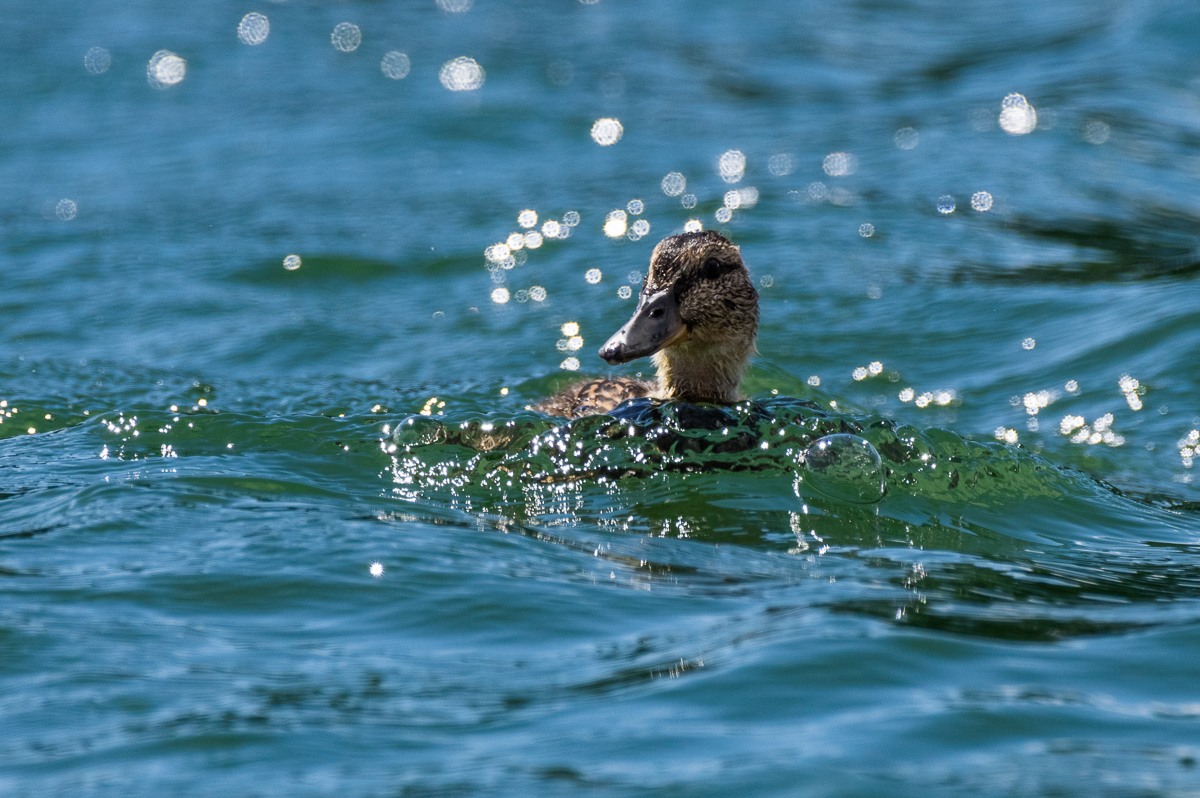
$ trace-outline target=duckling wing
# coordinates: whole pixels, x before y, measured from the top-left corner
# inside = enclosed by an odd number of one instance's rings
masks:
[[[575,383],[536,405],[534,409],[545,413],[571,418],[578,418],[589,415],[606,413],[629,399],[647,396],[655,389],[656,384],[648,381],[620,377],[618,378],[605,378]]]

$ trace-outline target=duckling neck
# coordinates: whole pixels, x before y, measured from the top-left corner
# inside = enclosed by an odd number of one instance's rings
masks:
[[[689,342],[656,353],[652,358],[657,368],[658,388],[652,396],[659,399],[722,404],[733,404],[741,399],[738,387],[749,360],[749,353],[710,346],[701,347]]]

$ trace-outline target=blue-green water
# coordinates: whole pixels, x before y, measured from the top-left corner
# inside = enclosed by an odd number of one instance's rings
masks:
[[[1200,10],[1190,2],[599,3],[426,0],[402,3],[30,4],[0,14],[0,584],[0,787],[3,795],[1195,795],[1200,788],[1200,523],[1191,445],[1200,443]],[[738,242],[762,295],[760,354],[743,388],[756,401],[725,412],[646,407],[561,428],[525,407],[574,376],[611,373],[594,351],[631,313],[653,243],[694,220]],[[871,440],[890,470],[883,500],[866,504],[810,472],[797,453],[828,432]],[[579,225],[489,263],[487,248],[572,213]],[[476,90],[448,91],[438,73],[457,56],[475,58],[487,77]],[[182,81],[152,87],[147,64],[162,49],[187,61]],[[257,46],[238,41],[238,24],[249,11],[269,17],[269,36]],[[604,235],[607,214],[650,223],[643,238]],[[330,39],[338,22],[357,24],[362,44],[344,53]],[[621,140],[603,147],[590,134],[598,119],[620,119]],[[388,51],[406,53],[412,71],[393,80],[380,67]],[[663,179],[678,171],[687,188],[668,196]]]

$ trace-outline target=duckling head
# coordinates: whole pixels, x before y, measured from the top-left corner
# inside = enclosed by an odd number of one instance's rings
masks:
[[[657,398],[729,404],[739,400],[738,385],[754,351],[759,316],[758,296],[740,254],[740,249],[716,232],[708,231],[669,236],[656,246],[651,256],[650,268],[633,317],[605,343],[598,354],[610,364],[621,364],[641,357],[652,356],[658,372]]]

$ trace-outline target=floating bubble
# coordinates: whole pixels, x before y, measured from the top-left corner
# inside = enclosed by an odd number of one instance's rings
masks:
[[[840,501],[868,504],[880,501],[886,493],[885,471],[880,455],[868,441],[852,434],[835,434],[818,439],[802,453],[795,488],[799,497],[803,486]]]
[[[632,231],[640,237],[648,234],[650,230],[650,223],[644,219],[639,219],[632,225]]]
[[[686,179],[682,173],[676,172],[671,172],[664,177],[661,182],[662,191],[668,196],[678,196],[682,195],[686,188]]]
[[[341,52],[352,52],[360,46],[362,39],[361,29],[353,23],[343,22],[336,25],[331,34],[331,40],[334,47]]]
[[[249,45],[258,45],[262,43],[268,38],[270,27],[268,18],[260,13],[252,12],[245,15],[240,22],[237,29],[237,38],[243,43]]]
[[[1018,93],[1010,93],[1003,100],[998,122],[1000,127],[1010,135],[1022,135],[1030,133],[1037,126],[1037,115],[1035,109],[1029,104],[1024,96]]]
[[[464,13],[470,9],[473,4],[473,0],[437,0],[437,5],[444,11],[451,13]]]
[[[446,433],[444,425],[435,419],[429,417],[429,410],[437,401],[426,404],[427,410],[420,415],[412,415],[406,418],[399,423],[392,434],[392,439],[395,444],[408,446],[417,445],[429,445],[446,440]]]
[[[302,264],[301,256],[294,254],[288,254],[283,260],[283,266],[286,270],[293,271],[299,269]]]
[[[492,301],[497,304],[506,304],[510,299],[510,293],[508,289],[503,287],[500,287],[493,290],[490,296]]]
[[[439,80],[446,89],[453,91],[471,91],[476,90],[483,86],[486,79],[486,75],[482,67],[472,58],[465,56],[461,56],[444,63],[439,72]]]
[[[87,71],[94,75],[99,75],[107,71],[111,65],[111,55],[105,48],[96,46],[89,49],[84,56],[84,64]]]
[[[697,203],[697,197],[693,194],[687,194],[681,197],[681,205],[686,209],[691,209],[695,207]]]
[[[644,204],[642,200],[638,199],[632,199],[627,205],[626,209],[629,214],[634,215],[640,215],[644,210]]]
[[[795,168],[795,161],[792,155],[784,153],[773,155],[768,161],[768,169],[771,174],[778,177],[786,176],[792,174]]]
[[[854,173],[856,165],[853,156],[845,152],[835,152],[826,156],[823,160],[823,170],[830,176],[837,177],[849,175]]]
[[[56,215],[60,220],[67,221],[74,219],[77,213],[77,206],[75,202],[69,199],[62,199],[57,204],[55,210]]]
[[[936,204],[937,211],[944,215],[952,214],[956,208],[956,203],[954,197],[950,195],[944,195],[939,197]]]
[[[585,280],[590,284],[597,284],[602,278],[602,273],[600,269],[596,268],[591,268],[585,274]]]
[[[540,286],[534,286],[529,289],[529,298],[536,302],[543,302],[547,297],[547,292],[545,288]]]
[[[408,55],[399,51],[389,51],[383,57],[380,64],[381,71],[387,77],[394,80],[399,80],[404,78],[411,72],[411,62]]]
[[[993,204],[993,199],[991,193],[984,191],[974,192],[971,198],[971,206],[975,211],[984,212],[990,210]]]
[[[619,298],[624,299],[629,299],[632,295],[632,290],[630,286],[621,286],[618,290],[618,294]]]
[[[731,150],[722,154],[718,159],[717,170],[723,180],[728,183],[735,183],[740,181],[744,175],[746,164],[746,159],[742,151]]]
[[[1094,145],[1100,145],[1106,143],[1109,139],[1111,134],[1111,130],[1109,125],[1102,121],[1096,120],[1092,120],[1085,124],[1083,130],[1083,139],[1087,142]]]
[[[595,121],[591,129],[590,135],[595,142],[601,146],[609,146],[618,142],[621,138],[623,134],[623,127],[619,120],[612,118],[602,118]]]
[[[905,127],[897,130],[894,135],[894,143],[897,148],[905,150],[910,150],[919,145],[919,132],[915,129],[911,127]]]
[[[858,232],[861,237],[868,238],[873,236],[875,231],[873,224],[869,223],[863,223],[858,227]]]
[[[718,223],[726,223],[730,221],[732,217],[732,210],[727,207],[720,207],[715,213],[715,218]]]
[[[531,209],[522,210],[518,215],[517,220],[519,226],[526,229],[532,228],[537,225],[538,217],[537,212]]]
[[[183,80],[186,74],[186,61],[178,55],[166,50],[158,50],[148,62],[147,71],[148,82],[156,88],[164,89],[177,84]]]
[[[579,212],[571,211],[563,215],[563,224],[569,227],[577,226],[580,222],[581,218]]]

